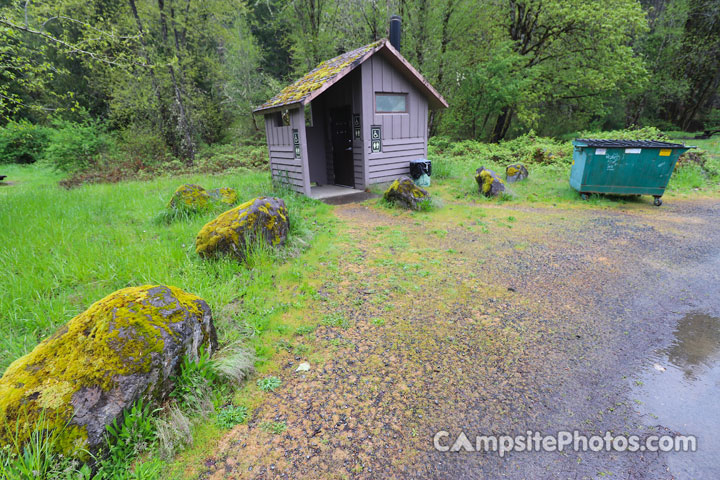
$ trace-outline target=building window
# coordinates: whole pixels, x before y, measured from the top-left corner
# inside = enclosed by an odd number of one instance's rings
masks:
[[[376,113],[407,113],[407,94],[387,93],[375,93]]]

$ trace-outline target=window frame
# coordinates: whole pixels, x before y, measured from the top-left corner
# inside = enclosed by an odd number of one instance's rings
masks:
[[[408,96],[408,92],[374,92],[374,105],[376,114],[409,114]],[[378,106],[377,101],[379,95],[392,96],[400,96],[404,97],[405,109],[402,111],[382,111],[378,110]]]

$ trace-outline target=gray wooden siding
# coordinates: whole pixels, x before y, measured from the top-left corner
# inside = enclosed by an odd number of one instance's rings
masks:
[[[293,126],[284,126],[280,127],[275,124],[275,119],[273,114],[265,115],[266,138],[268,146],[270,166],[273,179],[282,182],[288,181],[290,187],[296,191],[304,194],[306,190],[306,184],[305,177],[307,173],[302,158],[299,159],[295,158],[292,137],[292,130]],[[298,121],[294,117],[296,116],[291,111],[291,120]],[[304,136],[304,122],[302,123],[303,131],[301,136]]]
[[[377,54],[362,64],[364,115],[372,120],[363,123],[363,136],[368,139],[365,143],[365,164],[367,165],[366,180],[368,184],[387,182],[409,173],[409,161],[427,157],[427,132],[428,106],[426,98],[383,58]],[[375,96],[376,92],[395,93],[407,93],[407,113],[375,113]],[[370,125],[380,125],[382,133],[382,153],[370,153],[369,137]]]

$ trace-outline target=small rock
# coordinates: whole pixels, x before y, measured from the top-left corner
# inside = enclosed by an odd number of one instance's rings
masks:
[[[310,370],[310,366],[309,362],[303,362],[297,367],[296,372],[305,372]]]
[[[228,187],[213,189],[208,191],[209,196],[214,200],[228,205],[235,205],[238,200],[238,195],[235,189]]]
[[[517,163],[519,164],[511,164],[506,167],[506,181],[509,183],[514,183],[523,180],[527,178],[529,174],[527,168],[523,164]]]
[[[385,200],[389,202],[399,204],[409,209],[415,210],[419,210],[422,202],[431,200],[428,192],[418,186],[408,177],[401,177],[393,182],[384,194]]]
[[[503,181],[494,171],[480,167],[476,172],[475,179],[478,184],[480,193],[481,193],[487,197],[493,197],[499,195],[505,191],[505,186]]]
[[[202,186],[194,184],[184,184],[177,188],[172,197],[168,205],[169,208],[181,209],[195,211],[207,209],[211,202],[211,197],[208,193]]]

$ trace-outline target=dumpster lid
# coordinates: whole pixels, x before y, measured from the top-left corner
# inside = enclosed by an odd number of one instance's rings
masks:
[[[576,139],[575,142],[585,144],[580,146],[607,148],[689,148],[682,144],[651,140],[617,140],[595,139]]]

